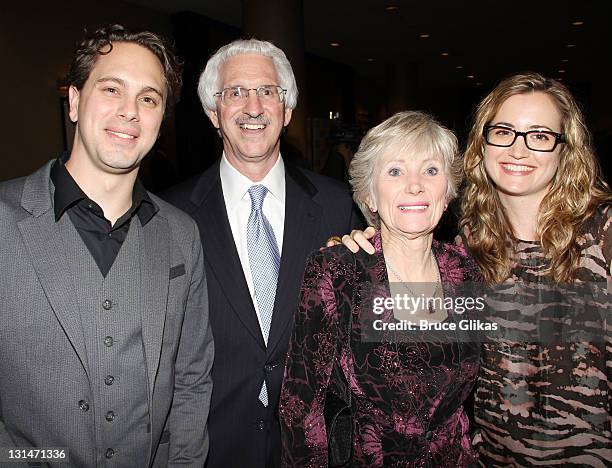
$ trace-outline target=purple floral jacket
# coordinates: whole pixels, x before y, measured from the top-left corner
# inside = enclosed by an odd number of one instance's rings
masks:
[[[283,466],[310,467],[326,467],[328,463],[327,438],[323,411],[327,389],[338,386],[330,379],[333,364],[337,359],[350,386],[353,409],[353,450],[350,467],[376,467],[467,466],[476,460],[468,435],[468,421],[462,406],[473,386],[478,372],[479,344],[464,338],[442,343],[434,340],[424,341],[372,340],[364,339],[364,327],[372,325],[364,318],[367,307],[371,312],[372,290],[388,298],[390,294],[380,237],[378,233],[373,239],[376,253],[371,256],[361,251],[354,255],[343,246],[336,246],[313,253],[308,261],[302,285],[298,312],[289,348],[279,409],[281,429]],[[483,282],[473,260],[463,248],[434,241],[432,249],[439,266],[445,297],[453,294],[453,286],[466,282]],[[349,346],[348,327],[350,313],[353,319]]]

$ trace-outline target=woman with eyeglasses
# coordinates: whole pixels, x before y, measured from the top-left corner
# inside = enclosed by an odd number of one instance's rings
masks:
[[[500,334],[483,343],[480,369],[475,394],[475,419],[477,427],[474,443],[483,466],[608,466],[612,457],[612,351],[610,303],[612,243],[610,190],[602,178],[581,111],[568,89],[560,83],[535,73],[514,75],[502,82],[478,105],[464,158],[464,166],[467,183],[462,200],[461,234],[456,241],[468,247],[494,293],[487,300],[491,317],[500,325]],[[351,237],[344,236],[344,243],[354,251],[357,243],[371,252],[362,233],[353,232]]]
[[[593,298],[595,308],[609,315],[610,262],[612,254],[612,231],[608,233],[610,192],[602,177],[580,109],[565,86],[535,73],[512,76],[500,83],[478,106],[464,159],[467,185],[462,201],[461,228],[468,246],[489,284],[501,284],[493,307],[505,330],[500,339],[483,345],[482,365],[475,395],[475,417],[480,430],[476,440],[482,463],[487,466],[579,465],[606,466],[612,459],[611,372],[610,333],[602,333],[593,342],[564,339],[548,340],[541,333],[535,343],[512,336],[513,331],[544,324],[558,310],[557,301],[566,302],[579,285],[592,285],[591,293],[601,289],[600,299]],[[586,331],[583,325],[573,319],[568,331]],[[565,320],[572,319],[572,311],[565,310]],[[600,325],[612,326],[604,315]]]

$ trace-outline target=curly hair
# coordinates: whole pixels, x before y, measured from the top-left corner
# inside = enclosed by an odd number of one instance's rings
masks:
[[[447,202],[456,197],[458,188],[462,178],[462,169],[458,151],[457,139],[453,132],[444,127],[428,114],[417,111],[405,111],[397,113],[367,132],[351,162],[349,168],[350,184],[354,193],[353,197],[369,225],[379,228],[381,223],[378,214],[371,212],[368,206],[368,200],[374,199],[374,187],[375,173],[386,151],[392,147],[396,148],[401,152],[422,152],[428,154],[438,154],[442,157],[445,174],[448,182],[446,197]]]
[[[551,260],[546,275],[558,282],[573,282],[579,263],[578,240],[585,222],[593,215],[598,205],[611,201],[609,188],[602,178],[600,168],[591,143],[591,137],[580,108],[568,89],[562,83],[533,72],[529,72],[509,77],[498,84],[496,88],[487,95],[477,107],[464,158],[464,167],[467,186],[462,199],[462,214],[459,227],[468,234],[468,244],[487,281],[492,283],[505,281],[514,265],[512,250],[517,241],[510,222],[491,179],[485,170],[483,157],[485,148],[483,127],[491,122],[503,103],[513,95],[537,92],[545,93],[554,100],[562,116],[562,131],[565,141],[560,150],[558,168],[550,187],[539,207],[536,228],[536,232],[546,258]]]
[[[130,31],[118,24],[113,24],[96,29],[93,33],[89,34],[85,31],[86,35],[77,46],[66,80],[69,86],[75,86],[79,91],[83,88],[99,56],[108,54],[112,51],[114,42],[121,42],[138,44],[153,53],[161,63],[167,90],[166,109],[175,104],[178,100],[180,94],[182,65],[176,57],[172,48],[161,36],[149,31]]]

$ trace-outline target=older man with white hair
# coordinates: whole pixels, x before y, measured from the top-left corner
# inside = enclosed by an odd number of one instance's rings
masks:
[[[298,91],[291,66],[282,50],[268,42],[253,39],[234,41],[218,50],[208,62],[200,78],[198,92],[206,112],[223,141],[223,154],[219,161],[200,176],[167,192],[166,198],[191,215],[199,226],[205,250],[205,266],[209,280],[209,301],[216,356],[212,371],[214,384],[209,422],[210,448],[208,467],[267,467],[280,465],[280,435],[277,410],[289,337],[291,333],[306,257],[335,233],[344,232],[360,223],[347,186],[311,172],[289,165],[280,154],[280,137],[284,127],[288,125],[297,102]]]

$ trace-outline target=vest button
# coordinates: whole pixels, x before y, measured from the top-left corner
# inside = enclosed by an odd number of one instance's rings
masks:
[[[108,386],[112,385],[114,382],[114,377],[111,375],[107,375],[104,380],[104,383]]]
[[[115,454],[115,451],[111,448],[107,448],[105,452],[105,457],[108,459],[112,458]]]
[[[78,403],[79,407],[83,412],[87,412],[89,409],[89,404],[88,402],[84,400],[80,400]]]
[[[105,310],[110,310],[112,307],[112,301],[108,299],[107,299],[103,301],[102,305]]]
[[[108,411],[105,416],[105,418],[108,422],[112,422],[115,418],[115,413],[112,411]]]
[[[261,430],[260,431],[265,429],[265,423],[263,419],[258,419],[256,422],[256,426],[257,430]]]
[[[113,338],[109,336],[106,336],[104,339],[104,344],[106,347],[110,347],[113,346]]]

